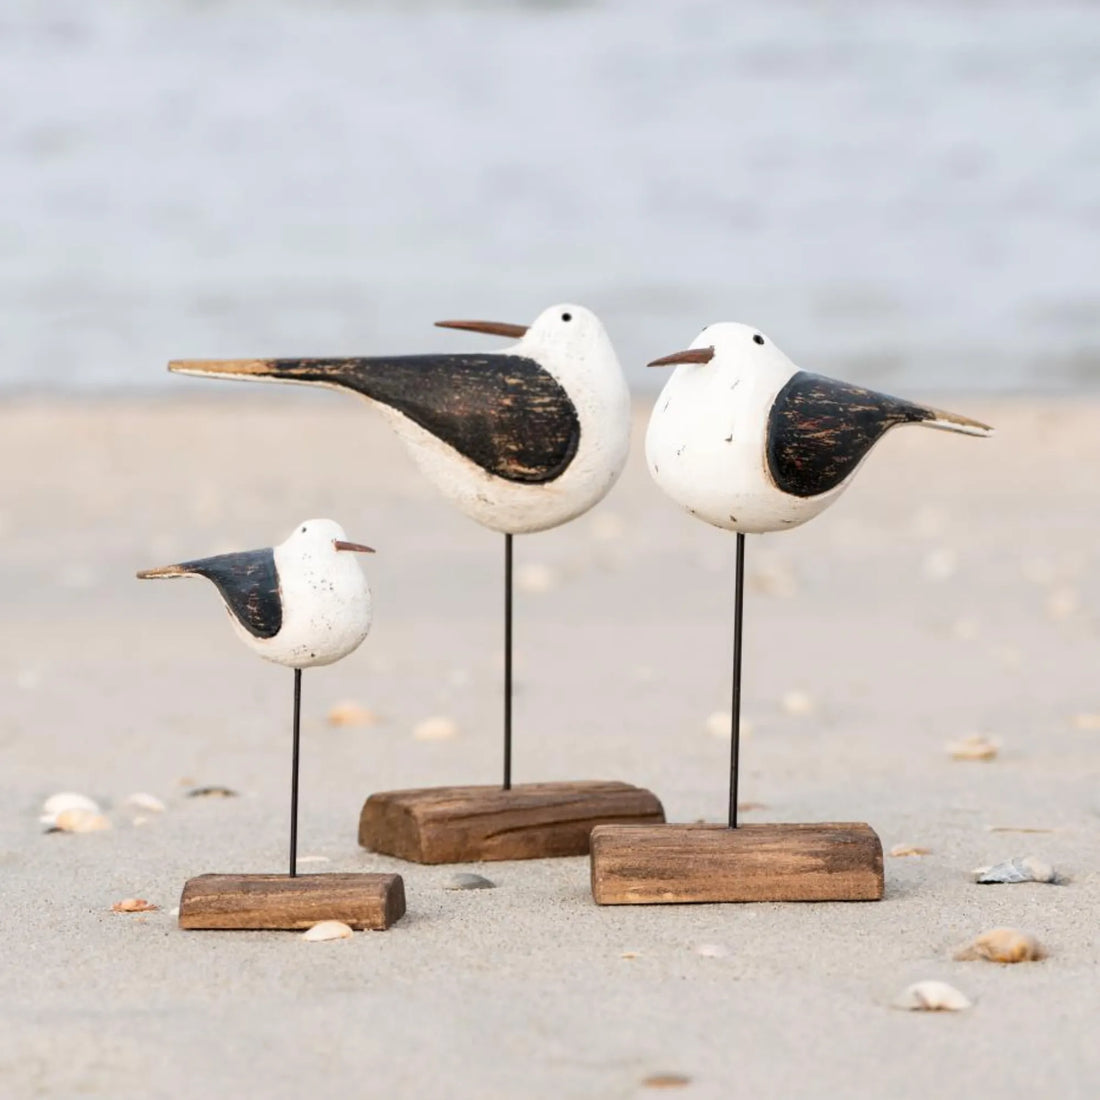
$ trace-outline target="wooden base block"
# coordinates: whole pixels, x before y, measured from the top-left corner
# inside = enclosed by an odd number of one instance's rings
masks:
[[[773,901],[843,901],[880,900],[884,892],[883,855],[879,838],[869,825],[861,823],[813,823],[809,824],[746,824],[734,829],[716,825],[600,826],[593,831],[591,841],[591,883],[594,900],[600,904],[627,904]]]
[[[179,911],[179,926],[184,929],[261,930],[303,930],[322,920],[340,920],[354,929],[386,930],[405,913],[404,885],[400,875],[372,873],[332,873],[294,876],[271,874],[206,874],[188,880],[182,893]]]
[[[662,805],[653,792],[620,782],[595,781],[523,784],[507,790],[492,786],[471,786],[382,792],[369,796],[361,812],[358,843],[370,850],[425,864],[526,859],[585,855],[589,850],[589,836],[594,826],[615,822],[656,824],[665,820]]]

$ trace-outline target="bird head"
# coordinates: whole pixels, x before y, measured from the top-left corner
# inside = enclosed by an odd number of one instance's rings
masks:
[[[753,326],[734,322],[724,322],[710,325],[703,329],[687,349],[664,356],[648,363],[650,367],[668,366],[693,367],[700,369],[734,367],[739,374],[751,371],[763,373],[776,367],[793,368],[792,364],[770,339]]]
[[[335,557],[344,553],[375,553],[371,547],[348,540],[346,533],[340,524],[328,519],[311,519],[300,523],[282,545],[300,554],[313,556],[330,555]]]
[[[540,352],[548,354],[550,358],[587,358],[606,348],[610,351],[610,343],[603,325],[595,314],[584,307],[570,303],[562,303],[543,310],[531,325],[525,326],[483,321],[439,321],[436,326],[516,338],[519,342],[510,352],[541,359]]]

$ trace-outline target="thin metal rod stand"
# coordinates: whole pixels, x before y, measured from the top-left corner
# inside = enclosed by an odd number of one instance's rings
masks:
[[[513,537],[511,533],[505,533],[505,611],[504,634],[504,742],[503,765],[503,790],[511,790],[512,750],[512,633],[513,611]]]
[[[296,863],[298,819],[299,765],[300,731],[301,691],[302,669],[294,669],[293,737],[289,856],[289,877],[296,877]]]
[[[732,688],[729,814],[728,819],[730,828],[737,828],[741,708],[742,664],[742,650],[744,583],[745,534],[738,531],[736,558]]]

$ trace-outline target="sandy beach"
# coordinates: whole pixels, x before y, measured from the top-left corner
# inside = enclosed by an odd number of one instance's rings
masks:
[[[844,499],[810,526],[749,542],[743,801],[746,821],[867,820],[884,843],[929,848],[923,857],[886,857],[886,899],[857,904],[597,908],[590,897],[587,859],[422,868],[358,849],[357,811],[372,790],[497,780],[500,766],[501,542],[438,499],[375,414],[338,396],[229,390],[176,400],[10,401],[0,408],[0,556],[5,625],[0,634],[0,862],[5,990],[0,1046],[0,1096],[628,1098],[665,1090],[688,1097],[1090,1097],[1100,1094],[1100,930],[1100,617],[1100,401],[946,397],[941,402],[997,425],[990,442],[906,429],[884,440]],[[654,789],[673,821],[723,819],[728,745],[707,719],[728,707],[733,537],[683,515],[648,480],[640,450],[646,408],[639,406],[631,465],[610,497],[575,524],[517,541],[515,779],[623,779]],[[398,870],[405,876],[409,914],[390,931],[311,945],[292,933],[181,933],[172,914],[185,879],[204,872],[282,870],[286,833],[291,673],[249,656],[232,635],[213,589],[203,583],[138,584],[135,570],[228,549],[270,545],[306,517],[331,516],[379,551],[368,565],[377,613],[370,639],[346,662],[305,674],[300,852],[310,871]],[[953,961],[957,947],[1002,924],[1034,933],[1049,957],[1019,966]],[[57,791],[80,791],[102,803],[113,828],[83,836],[44,832],[39,805]],[[889,1006],[905,985],[927,977],[950,981],[974,1002],[962,1013],[906,1013]],[[973,868],[1028,854],[1052,863],[1065,883],[976,886]],[[958,762],[945,746],[975,734],[1000,743],[994,760]],[[345,699],[375,711],[375,725],[332,727],[325,715]],[[412,729],[432,715],[454,720],[453,738],[418,740]],[[463,869],[487,875],[496,889],[458,892],[445,887]],[[113,902],[137,895],[162,907],[148,914],[112,914]],[[186,798],[189,788],[223,784],[239,798]],[[126,808],[135,791],[159,797],[163,814]]]

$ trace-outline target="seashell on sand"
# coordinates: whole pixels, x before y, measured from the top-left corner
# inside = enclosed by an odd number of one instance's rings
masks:
[[[62,792],[51,796],[45,800],[41,808],[40,823],[55,826],[58,815],[69,810],[81,810],[99,814],[101,808],[97,802],[89,797],[75,792]]]
[[[51,828],[62,832],[75,833],[86,833],[109,830],[111,826],[110,821],[102,814],[86,809],[75,808],[67,809],[56,815]]]
[[[424,741],[437,741],[449,739],[455,737],[458,732],[458,726],[453,720],[445,716],[433,716],[418,723],[413,727],[412,734],[414,739]]]
[[[635,951],[625,951],[619,957],[625,960],[633,960],[640,957],[642,953]]]
[[[732,712],[728,710],[716,710],[709,715],[704,724],[705,731],[708,735],[721,739],[728,739],[731,735]],[[740,727],[740,736],[744,738],[751,735],[753,723],[742,716]]]
[[[974,870],[975,881],[980,884],[1008,884],[1025,882],[1056,883],[1058,879],[1054,867],[1033,856],[1013,858],[991,866],[981,867]]]
[[[701,944],[695,948],[695,953],[702,957],[709,958],[721,958],[728,957],[729,953],[728,948],[718,944]]]
[[[540,563],[529,563],[519,567],[516,571],[515,584],[520,591],[531,593],[544,593],[549,591],[557,585],[557,574],[550,566]]]
[[[892,847],[889,852],[889,856],[902,858],[907,857],[920,857],[931,854],[931,849],[919,846],[903,844],[899,844]]]
[[[996,928],[977,937],[968,945],[955,954],[955,959],[961,961],[983,960],[1008,964],[1039,960],[1045,957],[1046,952],[1032,934],[1009,928]]]
[[[142,898],[127,898],[114,903],[111,908],[113,912],[120,913],[136,913],[156,911],[160,907]]]
[[[1048,618],[1055,621],[1064,621],[1073,617],[1078,611],[1080,607],[1080,599],[1076,590],[1070,587],[1060,587],[1051,592],[1046,602],[1046,613]]]
[[[1074,728],[1081,730],[1100,730],[1100,713],[1078,713],[1072,717],[1071,722]]]
[[[937,582],[945,581],[954,576],[958,569],[958,558],[956,552],[950,548],[944,547],[929,552],[925,557],[922,566],[923,575],[929,580]]]
[[[910,985],[898,995],[892,1003],[892,1007],[912,1011],[960,1011],[970,1008],[972,1003],[962,992],[948,983],[936,980],[926,980]]]
[[[953,759],[963,761],[986,761],[995,759],[1002,744],[999,740],[984,735],[976,734],[967,737],[959,741],[948,743],[946,749]]]
[[[351,700],[338,703],[331,707],[326,716],[326,721],[330,726],[343,727],[364,727],[376,724],[379,720],[377,715],[368,708]]]
[[[167,809],[165,803],[154,795],[143,792],[139,792],[129,795],[125,800],[126,806],[146,812],[161,813]]]
[[[302,938],[307,941],[318,942],[351,938],[354,931],[345,923],[335,920],[324,920],[313,925],[303,933]]]
[[[805,692],[798,689],[785,692],[781,700],[781,707],[786,714],[794,716],[808,716],[816,711],[816,706],[811,696]]]

